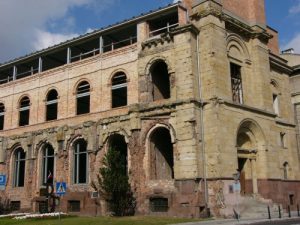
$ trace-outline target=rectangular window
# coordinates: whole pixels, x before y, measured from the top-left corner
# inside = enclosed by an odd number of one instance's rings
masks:
[[[19,201],[11,201],[10,206],[11,207],[11,211],[17,211],[21,209],[21,202]]]
[[[19,120],[19,126],[24,126],[29,125],[29,113],[30,113],[29,109],[24,109],[26,110],[20,110],[19,117],[20,117]]]
[[[80,201],[75,200],[71,200],[69,201],[68,202],[68,211],[71,212],[80,212]]]
[[[273,109],[276,115],[279,115],[279,106],[278,95],[274,94],[273,95]]]
[[[166,198],[151,198],[150,201],[150,208],[152,212],[167,212],[168,210],[168,199]]]
[[[232,98],[233,102],[241,104],[243,104],[243,96],[242,83],[241,72],[241,68],[240,66],[233,63],[230,63],[230,72],[231,78],[232,94]]]
[[[0,113],[0,130],[3,130],[4,128],[4,115]]]

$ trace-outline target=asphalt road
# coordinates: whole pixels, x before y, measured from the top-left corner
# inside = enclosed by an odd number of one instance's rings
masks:
[[[271,225],[269,224],[274,225],[300,225],[300,219],[286,219],[288,220],[272,221],[262,222],[254,223],[251,224],[255,225]]]

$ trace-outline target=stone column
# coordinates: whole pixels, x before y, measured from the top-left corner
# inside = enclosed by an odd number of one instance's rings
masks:
[[[256,159],[250,159],[251,166],[252,180],[253,190],[253,194],[258,194],[257,178],[256,169]]]

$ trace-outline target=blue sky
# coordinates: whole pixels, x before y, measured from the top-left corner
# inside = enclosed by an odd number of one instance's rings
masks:
[[[148,11],[172,3],[172,0],[25,0],[0,0],[0,63],[16,57],[22,56],[33,51],[41,49],[95,29],[124,20]],[[280,43],[282,50],[293,46],[297,52],[300,53],[300,0],[265,0],[268,24],[272,27],[280,32]]]

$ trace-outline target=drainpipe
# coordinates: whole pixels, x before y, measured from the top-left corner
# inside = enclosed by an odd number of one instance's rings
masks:
[[[197,64],[198,84],[199,93],[200,109],[200,120],[201,126],[200,131],[201,135],[202,147],[202,152],[201,150],[202,156],[203,172],[203,176],[205,192],[204,194],[205,196],[205,206],[207,210],[208,204],[208,190],[207,179],[206,160],[205,150],[204,131],[204,121],[203,117],[204,109],[204,105],[202,99],[202,88],[200,68],[200,60],[199,41],[199,32],[197,35],[197,41],[196,46],[197,52],[196,57],[197,55]]]

